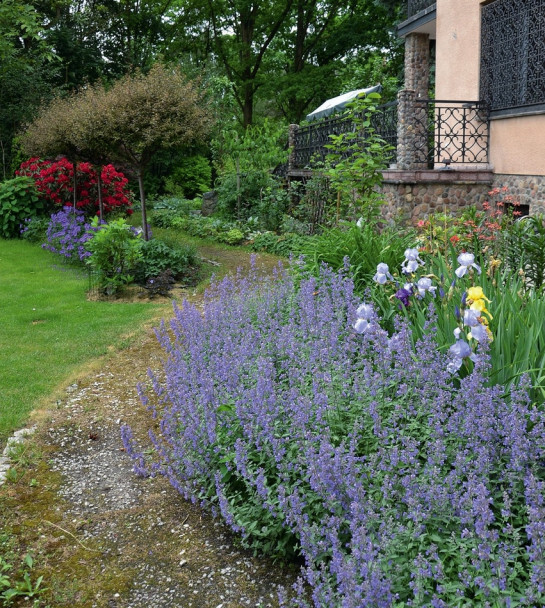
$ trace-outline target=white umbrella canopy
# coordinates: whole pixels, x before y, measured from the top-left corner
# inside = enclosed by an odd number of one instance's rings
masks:
[[[375,92],[379,92],[383,89],[380,84],[368,88],[355,90],[330,99],[326,101],[315,110],[306,116],[306,120],[315,120],[323,118],[335,112],[344,108],[349,103],[360,96]]]

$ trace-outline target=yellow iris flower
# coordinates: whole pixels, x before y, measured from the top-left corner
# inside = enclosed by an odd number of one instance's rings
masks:
[[[476,310],[487,315],[491,320],[492,318],[490,313],[486,307],[486,303],[490,301],[485,295],[480,285],[475,287],[470,287],[467,291],[466,301],[471,309]]]

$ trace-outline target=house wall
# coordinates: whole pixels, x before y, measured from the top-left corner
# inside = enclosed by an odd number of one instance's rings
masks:
[[[437,0],[436,39],[436,85],[435,98],[441,100],[479,100],[480,44],[480,0]]]
[[[495,118],[490,123],[489,163],[495,175],[494,186],[508,185],[510,193],[516,196],[521,203],[530,205],[531,213],[542,212],[545,208],[545,123],[545,115]],[[453,100],[478,100],[480,96],[479,86],[480,72],[481,7],[484,0],[437,0],[436,37],[436,99]]]
[[[495,172],[502,174],[529,175],[545,175],[545,115],[529,116],[495,119],[490,122],[490,143],[489,160]]]

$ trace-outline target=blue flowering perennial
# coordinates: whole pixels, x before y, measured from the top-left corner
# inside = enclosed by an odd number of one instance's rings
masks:
[[[408,326],[400,320],[392,336],[382,330],[372,306],[355,301],[352,281],[324,269],[318,279],[281,273],[273,280],[240,277],[213,285],[202,313],[186,302],[168,326],[161,326],[157,334],[167,356],[162,373],[150,373],[151,389],[141,389],[143,401],[160,422],[160,432],[150,434],[157,456],[147,461],[127,426],[122,430],[125,445],[141,474],[164,474],[185,497],[214,509],[253,548],[288,557],[301,553],[305,564],[292,606],[373,608],[388,607],[544,606],[545,593],[545,415],[531,406],[522,387],[513,390],[506,401],[502,388],[485,386],[486,357],[480,357],[471,373],[460,379],[447,372],[448,356],[438,351],[433,316],[425,327],[424,338],[412,346]]]
[[[43,248],[58,254],[66,259],[77,262],[82,262],[91,255],[86,247],[86,243],[92,238],[91,225],[87,222],[83,211],[69,207],[63,207],[61,210],[52,215],[47,229],[46,242],[42,246]]]

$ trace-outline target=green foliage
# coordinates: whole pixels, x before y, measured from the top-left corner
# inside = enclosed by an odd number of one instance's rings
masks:
[[[39,576],[37,579],[33,580],[31,576],[31,571],[34,566],[34,561],[32,555],[26,554],[19,569],[15,569],[12,563],[9,563],[1,553],[0,556],[0,599],[3,600],[3,606],[10,606],[19,598],[37,598],[46,588],[42,586],[43,576]],[[0,548],[3,548],[0,543]]]
[[[357,218],[361,214],[366,221],[378,217],[381,200],[377,190],[382,183],[382,170],[386,168],[393,148],[380,137],[372,126],[372,117],[377,111],[377,104],[380,100],[380,94],[371,93],[350,104],[347,118],[353,122],[355,130],[335,135],[330,135],[331,143],[327,146],[331,152],[327,155],[324,174],[328,177],[334,190],[339,194],[342,207],[342,216],[350,215]]]
[[[252,250],[259,252],[264,251],[276,255],[286,257],[300,254],[306,251],[313,250],[316,237],[309,237],[296,234],[285,233],[279,236],[273,232],[263,232],[255,235],[251,244]]]
[[[215,186],[218,196],[218,211],[230,218],[244,219],[250,216],[264,214],[264,222],[273,223],[281,216],[283,209],[278,212],[267,209],[271,203],[285,207],[285,200],[276,200],[279,186],[271,174],[272,170],[287,159],[287,151],[283,150],[280,141],[285,132],[266,120],[263,125],[250,127],[241,135],[235,130],[225,130],[212,142],[214,161],[218,177]]]
[[[165,180],[165,190],[169,193],[173,195],[191,199],[210,190],[212,177],[212,168],[208,159],[201,155],[194,155],[183,158],[181,162],[171,173]]]
[[[153,210],[167,210],[176,212],[178,214],[189,214],[192,210],[196,210],[200,209],[202,203],[201,199],[195,199],[191,200],[181,197],[173,195],[168,196],[164,196],[157,199],[153,202]]]
[[[238,221],[228,221],[220,218],[185,215],[179,214],[172,211],[159,209],[153,213],[152,218],[153,225],[163,228],[171,228],[181,230],[193,236],[214,240],[231,245],[236,245],[249,238],[252,233],[257,227],[257,219],[249,217],[246,222]]]
[[[545,276],[545,218],[540,215],[523,217],[511,226],[503,235],[500,256],[505,258],[506,265],[513,270],[522,270],[526,279],[525,285],[529,285],[543,291]]]
[[[178,221],[188,217],[192,211],[196,211],[203,204],[199,198],[192,201],[177,197],[162,197],[153,203],[152,222],[155,226],[166,228],[173,227],[176,223],[178,228],[183,228],[184,222]]]
[[[135,279],[138,283],[145,284],[148,280],[158,276],[167,270],[171,271],[173,278],[177,278],[187,273],[190,268],[196,266],[196,252],[193,247],[171,246],[167,242],[157,239],[152,239],[142,243],[140,249],[141,259],[135,269]]]
[[[324,231],[321,235],[315,237],[303,251],[307,267],[316,275],[319,271],[320,266],[325,263],[335,270],[341,270],[345,265],[345,258],[350,262],[350,273],[354,281],[356,291],[362,295],[365,288],[372,284],[372,278],[376,271],[377,264],[383,262],[394,268],[400,265],[404,258],[404,251],[414,243],[414,232],[410,229],[401,232],[398,228],[385,228],[380,231],[375,224],[363,222],[360,227],[353,224],[346,231],[336,228]]]
[[[0,183],[0,236],[6,238],[14,238],[20,235],[22,227],[27,219],[39,216],[40,213],[45,211],[45,204],[38,196],[32,179],[27,177],[18,177]]]
[[[92,223],[95,231],[92,239],[85,245],[92,254],[85,261],[97,275],[100,289],[105,293],[109,295],[115,294],[121,287],[133,281],[133,272],[142,258],[141,246],[143,241],[127,223],[125,219],[121,218],[99,227],[97,217]]]
[[[47,230],[50,222],[50,218],[44,217],[35,217],[26,220],[21,235],[22,238],[30,242],[37,243],[42,243],[46,240]]]

